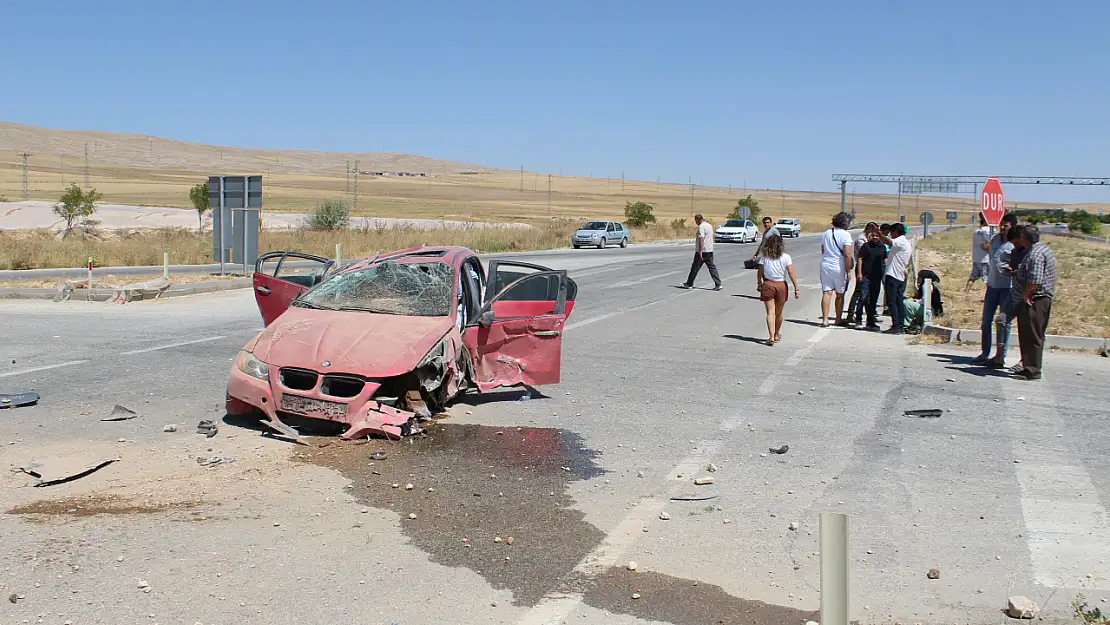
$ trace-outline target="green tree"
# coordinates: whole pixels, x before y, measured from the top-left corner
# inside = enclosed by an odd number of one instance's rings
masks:
[[[101,200],[103,196],[94,189],[89,189],[86,193],[76,184],[71,184],[61,197],[58,204],[54,205],[53,212],[66,222],[65,234],[72,232],[75,225],[84,224],[89,224],[89,219],[96,211],[95,203]]]
[[[627,202],[624,210],[625,220],[630,227],[642,227],[657,220],[653,213],[654,207],[651,205],[641,201],[633,203]]]
[[[312,230],[338,230],[347,227],[350,221],[349,211],[347,203],[342,200],[325,200],[317,205],[313,212],[306,219],[306,226]]]
[[[1098,235],[1101,231],[1101,225],[1098,217],[1084,210],[1080,210],[1074,212],[1069,220],[1069,230],[1075,231],[1077,230],[1089,235]]]
[[[195,184],[189,191],[189,197],[192,204],[198,215],[198,235],[203,227],[203,217],[206,212],[210,210],[210,192],[208,183]]]
[[[761,213],[761,209],[757,200],[752,195],[748,194],[745,198],[738,200],[737,205],[729,215],[728,219],[741,219],[741,209],[745,207],[750,208],[750,215],[748,218],[754,221],[758,221]]]

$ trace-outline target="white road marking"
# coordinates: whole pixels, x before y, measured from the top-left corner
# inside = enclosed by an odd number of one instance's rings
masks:
[[[623,264],[616,266],[599,269],[584,269],[577,272],[572,271],[567,273],[571,273],[572,277],[579,278],[591,276],[610,272],[626,268]]]
[[[810,350],[819,342],[829,334],[830,328],[821,328],[810,337],[804,346],[796,351],[784,364],[784,366],[795,366],[801,361],[805,354]]]
[[[5,372],[0,374],[0,378],[23,375],[37,372],[72,366],[84,364],[91,361],[90,360],[77,360],[54,364]]]
[[[573,574],[580,578],[594,578],[622,560],[622,556],[630,549],[667,503],[670,497],[686,484],[690,476],[696,473],[711,460],[725,442],[719,439],[710,441],[701,441],[693,454],[682,460],[668,472],[663,492],[637,501],[630,512],[609,532],[598,546],[584,557],[575,567]],[[517,625],[561,625],[585,599],[583,593],[558,593],[550,591],[537,604],[516,621]],[[735,429],[742,419],[737,415],[727,419],[720,424],[719,430],[725,432]],[[776,369],[759,389],[768,388],[767,393],[774,387],[772,380],[785,377],[785,372]],[[815,333],[806,343],[810,348],[828,334],[827,328]]]
[[[221,335],[207,337],[207,338],[181,342],[142,349],[132,350],[123,352],[119,355],[127,356],[168,349],[223,339],[228,337]]]
[[[676,465],[668,474],[669,485],[664,487],[661,494],[639,500],[630,512],[605,537],[599,545],[580,560],[572,572],[577,577],[593,578],[618,563],[650,524],[656,519],[672,495],[689,482],[677,475],[688,476],[707,464],[724,442],[718,441],[701,441],[696,451]],[[537,604],[516,621],[518,625],[556,625],[565,621],[584,600],[582,593],[557,594],[549,591]]]
[[[680,270],[678,271],[672,271],[643,278],[634,280],[626,280],[610,285],[613,288],[620,287],[624,287],[642,284],[648,282],[661,278],[677,274],[684,273],[684,272]]]
[[[765,395],[770,394],[781,379],[785,377],[783,373],[776,371],[771,374],[757,389],[757,395]],[[799,350],[800,353],[803,350]]]

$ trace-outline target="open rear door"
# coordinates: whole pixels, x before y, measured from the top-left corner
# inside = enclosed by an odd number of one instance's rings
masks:
[[[498,387],[525,385],[534,386],[559,383],[560,376],[562,335],[567,317],[569,279],[564,271],[533,271],[507,285],[496,284],[497,269],[491,264],[491,287],[499,291],[486,303],[474,326],[468,327],[464,335],[464,342],[474,360],[476,383],[480,390],[485,391]]]
[[[256,301],[264,322],[267,326],[280,316],[298,296],[325,279],[334,265],[334,261],[322,257],[294,252],[277,251],[264,254],[256,261],[253,284]]]

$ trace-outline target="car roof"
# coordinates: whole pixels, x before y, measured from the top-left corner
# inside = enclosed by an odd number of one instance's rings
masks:
[[[461,265],[464,260],[476,254],[468,248],[457,246],[420,246],[386,253],[364,259],[352,265],[346,269],[363,269],[385,261],[389,261],[404,264],[416,263],[432,261],[445,263],[453,267]]]

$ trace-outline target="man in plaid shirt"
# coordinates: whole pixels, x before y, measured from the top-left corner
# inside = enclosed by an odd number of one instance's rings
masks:
[[[1021,230],[1014,244],[1027,252],[1015,272],[1011,294],[1017,313],[1020,349],[1024,368],[1015,374],[1021,379],[1032,380],[1040,379],[1043,349],[1056,283],[1056,269],[1055,260],[1050,248],[1040,240],[1040,235],[1036,228],[1026,227]]]

